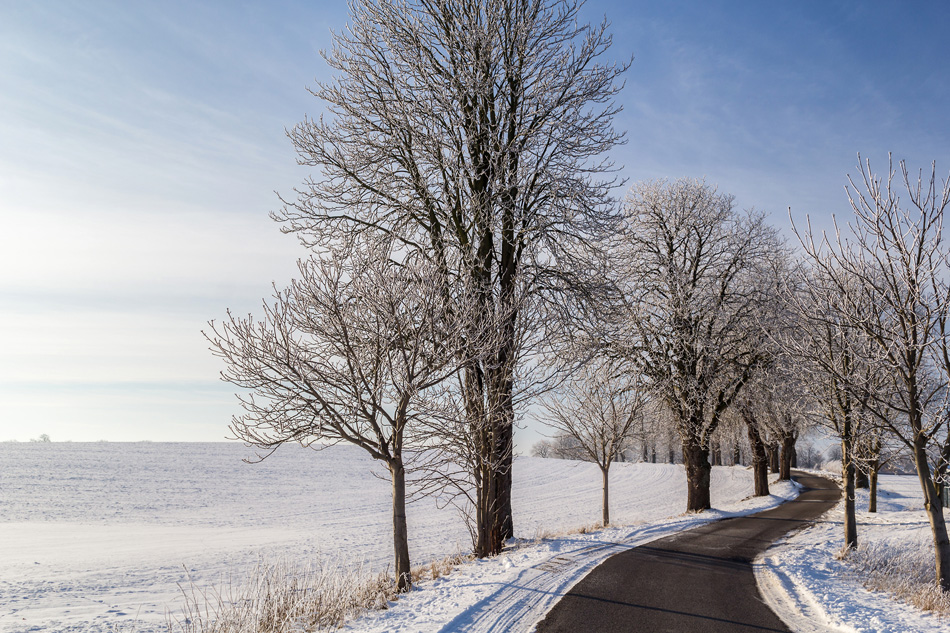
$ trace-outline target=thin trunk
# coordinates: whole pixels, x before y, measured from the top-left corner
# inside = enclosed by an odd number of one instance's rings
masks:
[[[741,453],[740,446],[738,441],[734,441],[733,445],[732,464],[733,466],[741,464]]]
[[[878,476],[880,468],[880,463],[878,459],[875,459],[872,465],[872,469],[870,475],[869,487],[870,489],[868,513],[877,513],[877,492]]]
[[[766,496],[770,495],[768,483],[768,461],[767,448],[760,435],[757,427],[754,421],[750,418],[746,417],[745,421],[752,455],[752,463],[754,483],[754,496]]]
[[[405,474],[405,468],[400,460],[390,464],[392,484],[393,531],[395,562],[395,572],[398,592],[403,592],[409,591],[411,587],[411,580],[406,513]]]
[[[710,488],[711,468],[708,457],[708,448],[702,446],[698,439],[694,439],[688,445],[684,445],[683,455],[686,468],[688,492],[687,512],[699,512],[711,508]]]
[[[845,502],[844,535],[846,547],[853,549],[857,547],[858,542],[855,507],[855,467],[850,442],[842,440],[842,462],[845,485]]]
[[[603,486],[602,505],[603,514],[602,518],[604,527],[609,526],[609,479],[608,475],[609,471],[609,467],[607,468],[602,467]]]
[[[657,456],[656,447],[655,443],[654,443],[651,448],[651,463],[656,464],[657,462]]]
[[[720,445],[718,441],[713,441],[710,446],[711,456],[711,462],[713,466],[721,466],[722,464]]]

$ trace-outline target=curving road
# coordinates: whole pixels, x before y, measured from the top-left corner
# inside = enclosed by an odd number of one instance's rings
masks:
[[[796,471],[792,477],[806,488],[797,499],[776,508],[756,514],[710,524],[619,553],[607,559],[571,589],[538,624],[537,633],[572,632],[664,632],[689,633],[773,631],[786,632],[790,631],[762,600],[757,589],[751,563],[756,556],[783,535],[814,520],[837,503],[841,490],[828,479]]]

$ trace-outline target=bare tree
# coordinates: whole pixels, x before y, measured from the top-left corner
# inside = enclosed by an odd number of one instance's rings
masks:
[[[442,284],[437,271],[421,262],[408,260],[394,261],[386,245],[361,243],[356,249],[331,251],[324,259],[300,262],[301,278],[273,296],[273,303],[265,303],[263,320],[231,315],[223,323],[211,323],[207,336],[214,354],[227,362],[221,378],[251,393],[237,396],[245,413],[234,418],[230,428],[236,437],[255,447],[273,451],[286,442],[319,448],[344,441],[358,446],[386,465],[391,476],[395,569],[398,589],[405,592],[411,584],[406,515],[407,432],[423,409],[423,394],[457,372],[452,333],[446,323]]]
[[[797,316],[796,327],[785,330],[782,344],[787,353],[794,359],[801,384],[810,392],[813,406],[810,416],[814,422],[830,431],[840,442],[839,450],[845,487],[844,541],[848,547],[856,547],[858,538],[855,508],[856,463],[858,447],[864,434],[871,424],[870,397],[882,388],[880,381],[882,374],[878,356],[866,336],[850,325],[849,310],[867,314],[874,309],[870,303],[848,305],[842,298],[841,286],[854,293],[859,292],[860,280],[833,268],[802,266],[788,286],[787,305]],[[837,282],[832,280],[832,274],[837,275]]]
[[[540,440],[533,445],[532,444],[531,452],[531,456],[542,458],[551,458],[555,456],[554,452],[555,450],[552,441],[548,440]]]
[[[934,166],[927,179],[921,172],[913,182],[904,163],[900,162],[900,184],[895,183],[896,172],[889,162],[886,178],[874,175],[868,162],[860,165],[861,175],[857,183],[849,177],[848,195],[854,214],[847,238],[839,230],[833,239],[815,239],[809,230],[801,241],[813,266],[819,268],[841,298],[842,313],[849,327],[859,331],[870,342],[892,379],[892,388],[881,397],[871,391],[869,401],[878,418],[907,446],[914,460],[935,545],[936,580],[945,591],[950,591],[950,541],[938,493],[941,462],[932,463],[932,458],[950,450],[944,402],[947,376],[939,373],[946,315],[950,306],[947,283],[947,254],[942,244],[942,224],[945,210],[950,201],[950,180],[939,187]],[[903,202],[898,194],[902,184],[907,197]],[[874,310],[862,309],[870,303]]]
[[[609,469],[611,464],[618,459],[636,428],[636,423],[644,402],[644,396],[637,377],[624,372],[615,363],[599,360],[585,367],[557,391],[545,398],[544,406],[549,415],[547,424],[575,440],[584,460],[596,463],[601,470],[603,482],[602,497],[602,519],[604,527],[609,525]]]
[[[626,204],[626,226],[615,249],[624,304],[613,344],[648,379],[651,388],[673,415],[687,471],[689,512],[711,508],[709,442],[726,412],[763,357],[756,342],[763,338],[756,313],[769,304],[771,288],[760,280],[769,274],[769,259],[785,250],[775,231],[766,224],[761,213],[735,211],[732,196],[721,194],[704,182],[686,179],[673,182],[659,181],[641,183],[631,190]]]
[[[613,167],[599,157],[623,139],[610,124],[618,108],[610,101],[620,88],[618,78],[627,65],[605,65],[598,61],[612,42],[604,25],[579,25],[579,4],[571,0],[353,0],[350,27],[334,35],[334,47],[323,56],[338,76],[312,91],[328,108],[327,119],[307,119],[289,132],[301,164],[320,170],[275,217],[310,246],[325,246],[343,232],[388,234],[441,270],[448,296],[467,292],[485,320],[472,326],[480,333],[490,324],[497,329],[496,348],[480,354],[464,351],[463,381],[464,413],[477,443],[477,556],[499,552],[505,539],[513,535],[510,499],[515,393],[524,351],[519,335],[524,295],[569,288],[573,260],[591,248],[616,221],[610,190],[614,179],[602,176]]]
[[[768,449],[770,428],[767,422],[768,409],[770,405],[768,379],[766,372],[760,368],[753,376],[733,404],[733,410],[745,426],[749,443],[753,476],[753,496],[766,496],[770,495],[768,480],[770,455]]]

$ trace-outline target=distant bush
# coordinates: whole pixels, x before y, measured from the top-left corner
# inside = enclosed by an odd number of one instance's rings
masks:
[[[869,590],[888,592],[903,601],[922,609],[945,615],[950,615],[950,594],[943,592],[933,578],[934,548],[932,543],[921,539],[917,541],[882,541],[862,544],[844,555],[844,559],[854,567],[858,576]]]
[[[28,441],[32,442],[43,443],[47,443],[51,442],[51,437],[47,434],[42,434],[37,438],[32,438]]]

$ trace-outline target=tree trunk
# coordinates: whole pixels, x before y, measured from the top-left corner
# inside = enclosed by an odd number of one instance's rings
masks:
[[[772,474],[778,474],[780,470],[779,450],[779,446],[777,442],[773,442],[767,445],[769,469]]]
[[[741,464],[741,452],[739,442],[735,441],[733,444],[733,448],[732,463],[733,466]]]
[[[791,479],[790,473],[793,463],[796,439],[794,434],[785,432],[782,436],[781,459],[779,475],[779,480],[786,481]]]
[[[848,441],[842,440],[842,467],[845,484],[845,506],[844,529],[845,544],[847,548],[853,549],[857,547],[858,542],[855,507],[855,473],[856,469],[854,464],[852,452]]]
[[[405,474],[405,469],[402,463],[398,461],[390,464],[392,486],[393,534],[397,591],[402,592],[410,591],[411,586],[411,580],[406,513]]]
[[[513,521],[511,500],[513,457],[513,411],[509,417],[507,410],[499,433],[501,440],[499,445],[501,468],[496,478],[498,488],[496,492],[500,527],[498,552],[503,546],[504,542],[514,537]]]
[[[915,438],[913,455],[920,483],[924,494],[925,508],[931,528],[935,547],[935,563],[936,581],[944,592],[950,592],[950,543],[941,500],[936,486],[933,481],[925,443],[919,432]]]
[[[656,464],[657,462],[657,456],[656,447],[655,443],[654,443],[651,448],[651,463]]]
[[[672,442],[671,441],[669,448],[668,463],[671,464],[675,464],[675,448]]]
[[[649,461],[648,445],[646,441],[644,441],[642,445],[642,457],[641,461],[645,463]]]
[[[713,466],[721,466],[722,464],[720,446],[718,441],[712,441],[710,446],[711,456],[711,462]]]
[[[859,468],[856,465],[855,472],[855,487],[859,489],[869,489],[870,486],[869,475],[863,467]]]
[[[748,433],[752,455],[752,463],[754,482],[754,496],[768,496],[770,493],[768,483],[768,461],[767,448],[765,444],[762,440],[754,421],[746,417],[747,434]]]
[[[602,519],[603,523],[603,527],[609,526],[609,478],[608,476],[609,472],[608,468],[602,468],[603,485],[602,506],[603,514]]]
[[[869,502],[868,513],[877,513],[877,491],[878,477],[880,466],[879,460],[875,459],[872,468],[869,479]]]
[[[693,440],[689,445],[684,446],[683,453],[686,468],[688,492],[687,512],[699,512],[711,508],[710,488],[711,468],[708,457],[708,448],[702,446],[699,440]]]

